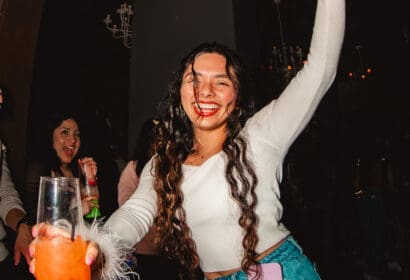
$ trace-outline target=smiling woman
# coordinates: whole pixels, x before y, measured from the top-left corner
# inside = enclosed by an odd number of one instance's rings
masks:
[[[154,127],[153,156],[146,164],[139,179],[138,187],[132,195],[103,225],[103,232],[93,236],[95,242],[90,242],[86,263],[93,266],[94,271],[109,275],[118,263],[112,252],[113,247],[123,252],[124,247],[133,247],[147,232],[150,227],[156,229],[155,244],[159,249],[180,264],[180,279],[196,279],[196,270],[200,268],[208,280],[221,279],[248,279],[247,274],[256,271],[261,279],[269,279],[259,273],[265,268],[280,264],[284,280],[320,279],[315,268],[282,221],[283,207],[279,199],[283,160],[292,144],[309,122],[322,98],[334,81],[344,34],[344,0],[318,0],[309,58],[303,69],[294,78],[278,98],[253,114],[246,99],[251,94],[245,85],[243,65],[234,50],[215,42],[201,44],[183,58],[171,84],[163,106],[164,111],[158,124]],[[201,163],[190,164],[189,158],[197,154],[207,159]],[[36,254],[35,250],[31,253],[34,259],[30,266],[31,271],[35,272]],[[110,242],[104,242],[111,236],[116,238]]]
[[[78,152],[81,142],[80,135],[80,131],[77,122],[73,119],[69,118],[64,120],[58,127],[54,129],[53,134],[53,147],[62,164],[66,164],[66,165],[71,163],[74,157]],[[67,175],[72,175],[71,173]]]
[[[194,124],[194,131],[203,129],[210,130],[220,127],[220,124],[225,122],[235,105],[237,95],[235,85],[236,81],[231,79],[231,75],[226,74],[226,59],[221,55],[214,53],[201,54],[196,60],[195,64],[188,67],[184,74],[184,78],[182,82],[181,91],[181,103],[189,118]]]
[[[228,75],[226,71],[226,58],[220,54],[214,53],[207,53],[199,55],[196,59],[195,63],[186,68],[184,73],[181,88],[181,103],[187,116],[194,126],[192,126],[196,140],[191,152],[184,162],[193,165],[199,165],[221,150],[222,144],[226,136],[226,129],[225,125],[230,114],[234,110],[237,97],[236,88],[237,80],[233,73]],[[207,145],[210,139],[218,142],[217,147]],[[231,68],[227,69],[231,72]]]

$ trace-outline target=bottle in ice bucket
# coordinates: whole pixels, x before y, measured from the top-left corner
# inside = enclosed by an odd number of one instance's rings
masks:
[[[101,213],[99,207],[99,194],[97,185],[97,181],[94,179],[89,179],[83,188],[82,193],[83,201],[88,202],[90,206],[90,210],[85,216],[84,214],[84,219],[88,222],[93,222],[93,221],[101,216]]]

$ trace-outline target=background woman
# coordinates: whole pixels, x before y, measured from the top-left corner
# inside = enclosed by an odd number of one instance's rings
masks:
[[[36,213],[40,176],[63,177],[74,177],[88,180],[97,178],[97,165],[92,157],[81,157],[81,142],[80,131],[77,119],[73,114],[67,113],[56,113],[50,118],[46,128],[47,128],[44,139],[43,148],[38,149],[40,152],[37,157],[29,162],[27,170],[26,181],[26,190],[27,210],[32,218],[36,217]]]

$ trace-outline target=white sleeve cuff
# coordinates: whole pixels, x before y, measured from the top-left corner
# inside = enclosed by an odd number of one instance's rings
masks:
[[[123,246],[117,236],[103,228],[103,222],[94,222],[90,225],[86,225],[82,231],[83,237],[88,241],[93,241],[97,243],[104,259],[102,267],[98,268],[92,268],[92,280],[113,280],[130,279],[130,276],[136,275],[139,280],[139,275],[135,272],[131,271],[125,260],[127,254],[133,252],[136,248]]]

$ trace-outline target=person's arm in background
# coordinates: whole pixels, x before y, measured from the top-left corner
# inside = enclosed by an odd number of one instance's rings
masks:
[[[31,231],[31,227],[27,224],[25,219],[26,215],[22,202],[11,178],[10,171],[8,167],[5,152],[2,162],[2,172],[0,184],[0,216],[7,226],[16,232],[16,239],[14,249],[14,255],[15,265],[19,264],[21,256],[21,253],[26,259],[27,263],[30,263],[31,259],[28,249],[29,244],[32,240]]]
[[[121,206],[132,195],[137,187],[139,180],[139,179],[136,173],[136,169],[137,161],[129,161],[124,169],[121,173],[118,185],[118,202],[119,206]]]
[[[31,226],[25,222],[20,221],[25,219],[25,213],[18,209],[12,208],[8,213],[6,217],[6,224],[16,232],[16,239],[14,247],[14,255],[15,265],[18,265],[20,263],[21,255],[23,255],[26,259],[27,263],[30,263],[31,258],[28,249],[29,245],[33,239],[31,233]]]
[[[26,211],[28,217],[35,223],[37,209],[38,197],[39,188],[40,176],[51,176],[51,171],[47,172],[45,167],[41,165],[41,163],[37,161],[33,161],[28,164],[26,169],[24,195],[23,199],[24,203],[24,207]]]

